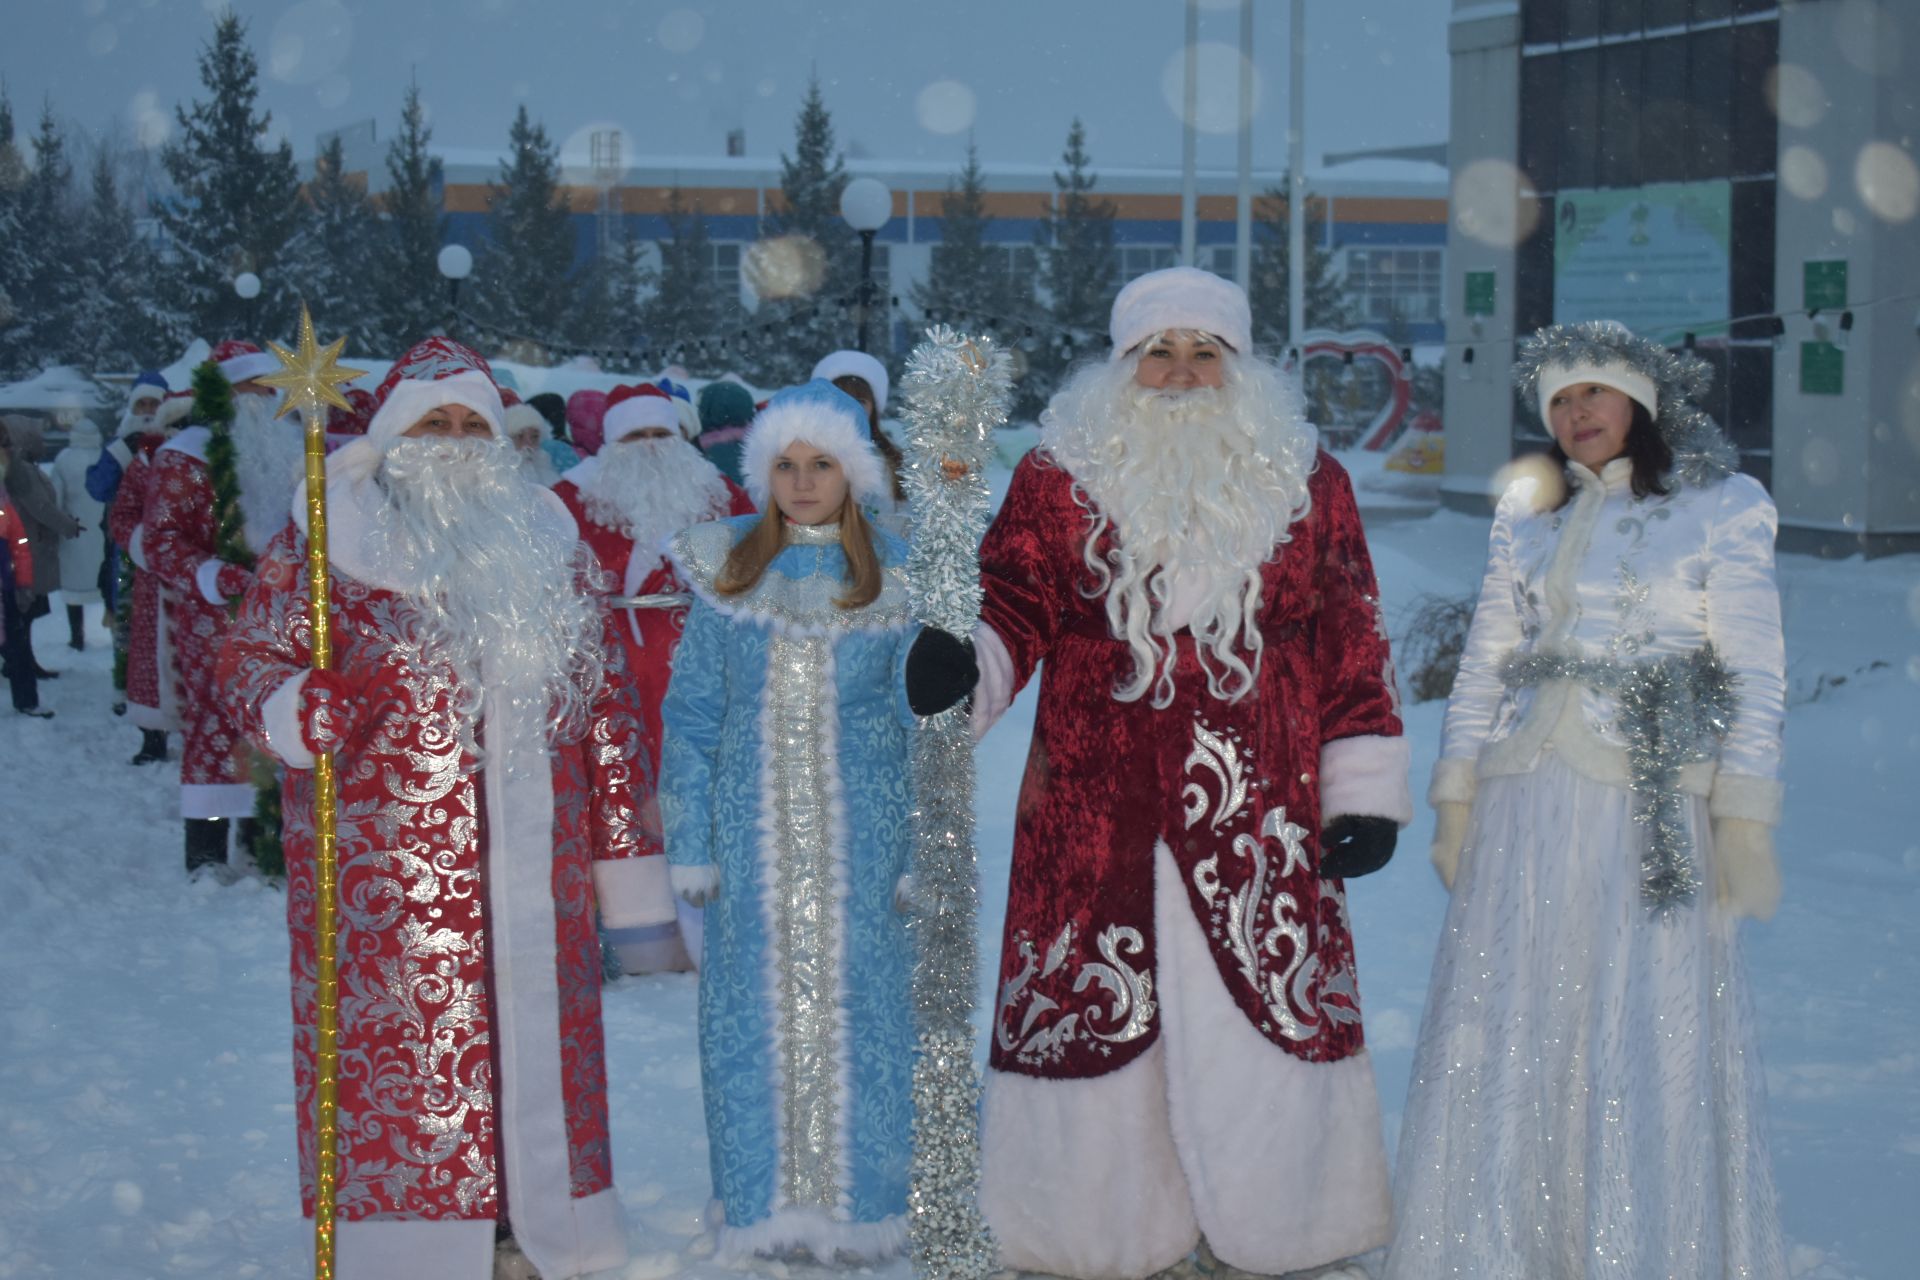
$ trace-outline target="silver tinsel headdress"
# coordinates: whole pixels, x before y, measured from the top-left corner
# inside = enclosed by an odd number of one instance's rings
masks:
[[[1521,341],[1513,373],[1516,390],[1531,410],[1538,411],[1538,386],[1543,370],[1552,367],[1578,367],[1622,363],[1652,381],[1658,389],[1658,413],[1655,424],[1674,456],[1672,474],[1685,483],[1699,488],[1739,471],[1739,453],[1717,423],[1695,403],[1712,385],[1712,367],[1695,355],[1675,352],[1610,320],[1547,325]]]

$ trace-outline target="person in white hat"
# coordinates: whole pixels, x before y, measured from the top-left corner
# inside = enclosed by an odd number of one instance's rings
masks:
[[[884,515],[904,514],[905,492],[900,475],[905,460],[897,444],[886,434],[881,425],[888,403],[890,380],[885,365],[875,357],[862,351],[848,349],[832,352],[818,361],[810,375],[812,379],[828,381],[854,398],[866,412],[873,441],[888,469],[889,482],[885,493],[872,499]]]
[[[327,459],[333,649],[329,671],[310,670],[305,496],[296,497],[242,604],[221,664],[221,685],[251,737],[282,763],[288,898],[308,904],[315,892],[311,770],[318,753],[333,754],[339,781],[340,1144],[336,1274],[365,1278],[475,1280],[533,1270],[551,1280],[620,1267],[628,1256],[622,1210],[612,1182],[595,905],[617,915],[638,887],[637,865],[659,849],[636,815],[651,786],[637,714],[619,680],[601,678],[618,659],[574,523],[557,497],[519,476],[498,390],[484,359],[449,339],[418,343],[389,372],[367,431]],[[315,943],[308,910],[291,912],[296,1096],[308,1100],[314,1087]],[[302,1152],[312,1150],[312,1108],[298,1111]],[[310,1162],[301,1159],[304,1208],[313,1208]]]
[[[1448,705],[1429,796],[1438,814],[1431,860],[1451,892],[1402,1122],[1395,1235],[1386,1275],[1396,1280],[1465,1275],[1497,1280],[1612,1274],[1784,1278],[1787,1273],[1766,1140],[1764,1093],[1735,921],[1771,915],[1781,894],[1771,835],[1781,807],[1784,646],[1774,571],[1775,506],[1697,402],[1710,385],[1710,366],[1605,321],[1549,326],[1523,341],[1515,373],[1521,398],[1554,436],[1553,462],[1509,485],[1493,519],[1485,577]]]
[[[1242,1271],[1274,1275],[1334,1263],[1384,1243],[1389,1225],[1388,1181],[1377,1094],[1365,1044],[1345,881],[1384,866],[1412,813],[1398,696],[1373,572],[1347,474],[1318,447],[1292,379],[1252,350],[1249,302],[1240,288],[1207,272],[1175,267],[1130,282],[1111,308],[1112,358],[1076,371],[1043,414],[1041,446],[1020,464],[983,548],[976,729],[984,729],[1044,662],[1033,742],[1019,803],[983,1115],[981,1203],[1006,1267],[1097,1280],[1151,1276],[1202,1246]]]

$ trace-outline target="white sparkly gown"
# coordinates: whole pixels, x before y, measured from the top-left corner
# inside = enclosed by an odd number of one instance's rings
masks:
[[[1774,509],[1762,489],[1743,475],[1642,500],[1631,495],[1629,462],[1618,460],[1598,475],[1572,464],[1575,497],[1559,511],[1533,512],[1532,482],[1519,482],[1499,504],[1482,595],[1449,708],[1432,799],[1472,801],[1472,816],[1435,964],[1402,1127],[1388,1280],[1470,1276],[1478,1280],[1708,1280],[1786,1277],[1766,1136],[1764,1086],[1734,923],[1715,904],[1711,819],[1723,816],[1777,822],[1784,663],[1773,565]],[[1659,916],[1642,901],[1641,832],[1626,783],[1626,754],[1610,697],[1566,680],[1513,690],[1501,684],[1500,663],[1512,651],[1637,661],[1690,651],[1711,640],[1734,675],[1738,710],[1717,759],[1688,766],[1681,779],[1702,889],[1693,903]]]

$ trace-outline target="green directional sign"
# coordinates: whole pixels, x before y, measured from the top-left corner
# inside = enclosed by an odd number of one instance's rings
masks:
[[[1841,310],[1847,307],[1848,262],[1844,259],[1828,260],[1806,260],[1803,265],[1803,306],[1808,310]]]
[[[1490,316],[1494,314],[1496,293],[1496,272],[1490,271],[1470,271],[1465,273],[1464,302],[1464,314],[1471,316]]]
[[[1832,343],[1809,341],[1800,344],[1800,381],[1802,394],[1840,396],[1844,391],[1844,352]]]

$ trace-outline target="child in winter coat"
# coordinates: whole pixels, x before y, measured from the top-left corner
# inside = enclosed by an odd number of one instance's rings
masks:
[[[910,625],[903,541],[874,527],[862,505],[884,498],[889,477],[857,402],[822,380],[779,393],[755,421],[743,448],[746,485],[763,513],[696,526],[675,537],[670,557],[695,594],[665,703],[661,805],[674,890],[706,911],[698,1021],[713,1183],[723,1214],[719,1234],[722,1258],[805,1251],[820,1261],[882,1259],[905,1246],[914,1030],[908,997],[909,945],[897,898],[909,851],[908,735],[915,716],[936,714],[964,698],[976,675],[970,650],[951,635]]]

